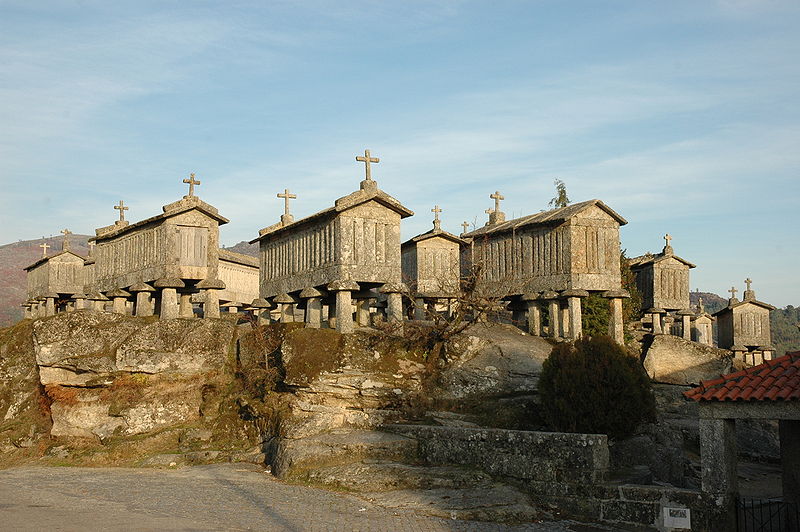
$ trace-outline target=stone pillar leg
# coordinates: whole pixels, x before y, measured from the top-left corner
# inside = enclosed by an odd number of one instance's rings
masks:
[[[328,327],[331,329],[336,329],[337,327],[336,314],[337,316],[337,307],[335,295],[329,302],[327,306],[328,308]]]
[[[345,334],[353,332],[354,328],[354,324],[352,314],[352,307],[351,292],[347,290],[340,290],[336,292],[336,329],[341,333]]]
[[[160,303],[160,319],[173,319],[178,317],[179,313],[179,308],[177,298],[177,290],[174,288],[164,288],[161,290]]]
[[[209,318],[214,319],[220,317],[219,294],[217,289],[206,289],[205,299],[203,305],[203,312],[204,318]]]
[[[179,312],[181,318],[192,318],[194,315],[191,300],[191,294],[185,293],[181,293],[179,296],[180,305]]]
[[[425,306],[423,298],[414,298],[414,320],[425,320]]]
[[[560,320],[561,336],[564,338],[570,338],[571,336],[570,324],[569,315],[569,310],[568,306],[562,307],[561,308],[559,304],[560,310]]]
[[[280,303],[279,308],[279,319],[280,323],[290,323],[294,321],[294,312],[293,305],[289,303]]]
[[[32,319],[32,315],[31,308],[30,306],[26,306],[25,308],[24,306],[24,319]]]
[[[558,300],[553,299],[549,301],[549,317],[550,337],[555,339],[561,336],[560,324],[561,318],[561,314]]]
[[[75,308],[74,307],[74,302],[70,301],[67,301],[65,305],[65,311],[69,313],[72,312],[74,312]]]
[[[662,329],[661,318],[660,314],[656,313],[651,313],[652,323],[652,330],[653,334],[662,334],[663,330]]]
[[[152,301],[152,297],[150,292],[144,291],[136,292],[135,316],[139,317],[152,316],[154,312]]]
[[[795,508],[800,508],[800,420],[779,420],[779,432],[782,468],[783,501],[795,504]],[[789,524],[794,526],[788,526],[786,530],[796,530],[800,529],[800,523],[794,522]]]
[[[126,314],[126,310],[125,299],[120,297],[113,297],[112,308],[113,313],[122,315]]]
[[[528,301],[527,304],[528,308],[527,317],[528,332],[532,335],[537,336],[541,336],[541,308],[536,301]]]
[[[391,323],[401,323],[403,320],[402,297],[400,293],[395,292],[387,294],[387,321]]]
[[[582,335],[582,316],[581,301],[579,297],[568,297],[568,307],[570,327],[571,338],[576,339],[580,338]]]
[[[321,328],[322,308],[322,301],[320,297],[308,297],[306,305],[305,318],[306,326],[312,328]]]
[[[239,307],[231,305],[231,306],[228,307],[228,313],[231,314],[238,314],[239,310]]]
[[[614,341],[620,344],[624,344],[624,333],[623,310],[623,302],[622,298],[617,297],[609,298],[610,313],[609,328],[609,334]]]
[[[356,300],[356,321],[358,325],[362,327],[366,327],[371,325],[370,306],[370,299],[366,298],[360,298]]]
[[[46,299],[45,308],[45,316],[51,316],[55,315],[55,298],[51,297],[47,297]]]
[[[719,530],[736,530],[734,505],[737,488],[737,457],[735,431],[735,422],[731,419],[711,419],[701,417],[699,426],[700,432],[701,454],[701,488],[704,493],[709,494],[715,499],[722,515],[726,515],[733,521],[727,526],[722,526]]]

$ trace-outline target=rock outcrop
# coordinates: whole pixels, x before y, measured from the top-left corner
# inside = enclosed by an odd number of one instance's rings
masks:
[[[643,363],[648,374],[655,382],[680,385],[697,385],[701,380],[712,379],[731,371],[732,367],[732,358],[729,351],[720,349],[689,341],[676,336],[660,334],[652,336],[652,342],[646,350]]]

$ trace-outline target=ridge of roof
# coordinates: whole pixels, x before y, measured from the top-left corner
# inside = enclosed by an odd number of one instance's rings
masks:
[[[767,303],[754,299],[746,299],[733,304],[729,304],[725,307],[719,310],[712,314],[712,316],[716,316],[748,303],[754,304],[761,307],[766,308],[770,310],[776,310],[776,307]]]
[[[463,235],[466,238],[478,236],[486,234],[509,231],[530,225],[550,225],[565,221],[592,206],[597,206],[613,218],[621,225],[627,224],[627,221],[621,216],[599,199],[593,199],[569,205],[560,208],[528,215],[503,222],[493,225],[487,225],[470,232]]]
[[[23,268],[24,271],[28,271],[45,262],[62,255],[68,253],[84,261],[86,260],[86,257],[83,257],[74,252],[70,250],[62,250],[54,254],[42,257],[27,267]]]
[[[236,252],[234,252],[224,248],[219,248],[219,255],[220,259],[249,266],[259,267],[259,263],[257,258],[252,256]]]
[[[673,258],[685,264],[691,269],[696,267],[696,265],[672,253],[666,253],[662,252],[657,254],[646,254],[631,258],[630,263],[630,268],[642,267],[649,264],[663,261],[669,258]]]
[[[467,244],[464,240],[453,234],[447,231],[433,229],[429,231],[418,235],[409,239],[401,244],[402,247],[418,242],[437,237],[441,237],[462,245]]]

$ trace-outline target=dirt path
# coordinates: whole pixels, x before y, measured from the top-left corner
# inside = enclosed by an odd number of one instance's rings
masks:
[[[296,531],[319,530],[462,531],[522,530],[547,531],[583,531],[600,529],[569,522],[532,523],[513,527],[487,523],[459,521],[424,516],[407,511],[388,510],[351,495],[282,483],[258,467],[240,464],[221,464],[175,470],[62,468],[25,467],[0,471],[0,528],[7,530],[53,531],[90,530],[130,531],[135,530],[265,530]]]

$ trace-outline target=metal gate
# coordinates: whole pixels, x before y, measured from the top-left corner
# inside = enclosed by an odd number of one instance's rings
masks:
[[[737,520],[739,532],[800,532],[800,508],[796,504],[785,502],[780,499],[759,499],[739,497],[737,504]]]

